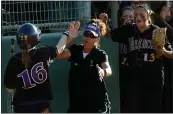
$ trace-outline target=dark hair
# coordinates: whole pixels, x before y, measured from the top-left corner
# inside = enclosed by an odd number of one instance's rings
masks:
[[[138,0],[140,1],[131,1],[131,5],[133,3],[137,3],[141,5],[143,5],[147,4],[147,1],[142,1]]]
[[[119,5],[119,9],[120,11],[125,7],[130,7],[131,5],[131,1],[121,1]]]
[[[128,6],[129,7],[126,7],[122,8],[120,12],[120,17],[122,15],[125,10],[129,10],[134,11],[134,9],[133,8]]]
[[[28,68],[29,67],[30,57],[28,51],[29,53],[29,49],[27,41],[27,36],[25,35],[26,36],[21,36],[21,47],[24,47],[20,49],[22,50],[22,63],[24,64],[25,68]]]
[[[151,4],[152,9],[156,14],[160,14],[161,11],[164,6],[169,6],[170,4],[170,2],[168,1],[152,1]]]
[[[147,4],[143,5],[140,5],[135,8],[137,9],[138,8],[142,8],[146,10],[146,11],[150,16],[151,12],[152,14],[153,12]]]

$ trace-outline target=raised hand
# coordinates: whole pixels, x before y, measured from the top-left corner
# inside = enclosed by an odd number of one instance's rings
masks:
[[[70,25],[69,32],[69,37],[72,38],[77,38],[79,34],[80,22],[76,21],[78,22],[73,21]]]
[[[103,22],[107,24],[108,20],[108,15],[106,13],[102,13],[99,15],[99,19],[103,21]]]
[[[102,81],[105,74],[104,70],[100,67],[98,66],[100,65],[96,64],[96,67],[98,71],[100,78],[99,76],[100,80],[101,81]]]

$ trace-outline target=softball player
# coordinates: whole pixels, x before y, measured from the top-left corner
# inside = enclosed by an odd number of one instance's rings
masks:
[[[119,71],[120,91],[120,105],[121,113],[126,113],[124,112],[129,113],[127,112],[130,104],[128,102],[129,98],[128,93],[130,92],[129,85],[131,85],[131,82],[129,74],[129,64],[127,59],[128,55],[128,42],[124,43],[120,43],[119,46],[119,66],[120,64],[119,68],[120,72]],[[121,23],[121,26],[129,24],[132,24],[134,19],[134,10],[130,7],[126,7],[122,9],[120,15],[121,15],[120,19]]]
[[[129,86],[131,82],[131,80],[129,78],[128,63],[127,57],[128,55],[128,44],[127,42],[125,43],[120,43],[119,46],[119,67],[120,73],[119,71],[120,91],[120,112],[123,113],[127,111],[128,111],[129,106],[127,105],[132,105],[128,103],[129,98],[128,94],[130,91]],[[119,19],[121,24],[120,26],[126,25],[128,24],[132,24],[134,19],[134,10],[130,7],[125,7],[121,9],[120,14],[120,19]],[[100,19],[104,22],[106,22],[105,17],[104,19],[105,13],[101,13],[99,16]]]
[[[160,112],[161,106],[161,100],[162,90],[164,79],[163,80],[164,75],[163,70],[162,57],[158,58],[157,59],[155,55],[160,55],[164,56],[168,58],[172,58],[171,57],[172,52],[152,45],[152,34],[153,30],[158,28],[158,27],[152,24],[150,20],[150,15],[151,11],[146,6],[137,6],[135,10],[135,17],[134,22],[137,24],[126,25],[119,28],[114,29],[112,32],[112,40],[116,42],[124,43],[128,42],[128,48],[129,52],[128,56],[129,68],[129,75],[131,79],[131,85],[129,85],[130,92],[128,93],[129,99],[128,101],[130,105],[127,112],[130,113],[130,112],[134,113],[135,112],[142,113],[151,112],[149,113],[156,112]],[[168,41],[166,45],[169,45]]]
[[[77,23],[75,26],[73,22],[71,25],[69,36],[67,40],[67,35],[64,33],[62,37],[56,46],[46,46],[38,48],[34,47],[40,42],[40,39],[41,31],[34,25],[30,23],[26,23],[26,24],[21,25],[17,32],[16,40],[20,47],[21,51],[10,58],[5,72],[4,83],[7,90],[10,94],[15,88],[15,94],[14,96],[12,105],[14,105],[14,112],[17,113],[37,113],[46,112],[44,113],[50,112],[50,102],[52,99],[52,93],[49,81],[48,70],[49,66],[58,55],[64,50],[65,46],[71,42],[74,36],[73,35],[74,30],[77,30],[74,32],[77,32],[80,23]]]

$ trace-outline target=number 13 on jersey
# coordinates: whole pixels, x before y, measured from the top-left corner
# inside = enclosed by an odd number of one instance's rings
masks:
[[[43,62],[42,62],[35,64],[32,68],[30,74],[28,70],[29,69],[26,69],[21,73],[17,75],[17,77],[21,77],[23,81],[24,86],[22,87],[25,89],[27,89],[32,88],[36,86],[36,84],[40,84],[46,81],[47,79],[47,71],[44,69]]]

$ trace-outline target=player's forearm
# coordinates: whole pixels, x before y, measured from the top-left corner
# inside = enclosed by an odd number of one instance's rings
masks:
[[[68,37],[67,39],[66,46],[68,46],[74,39],[75,38]]]
[[[66,46],[67,40],[67,35],[63,34],[60,39],[57,45],[56,45],[58,52],[58,54],[61,54],[64,50]]]
[[[57,47],[58,51],[58,54],[61,54],[64,50],[66,47],[67,46],[72,42],[74,38],[69,37],[68,33],[69,35],[69,32],[67,31],[63,33],[56,47]]]
[[[104,69],[104,76],[111,76],[112,75],[112,71],[110,66],[109,63],[110,62],[104,62],[101,64],[103,71]]]
[[[71,38],[69,35],[69,31],[67,31],[62,34],[68,35],[67,36],[66,46],[68,46],[74,39],[75,38]]]
[[[170,51],[164,50],[163,55],[164,56],[170,59],[173,59],[173,51]]]

